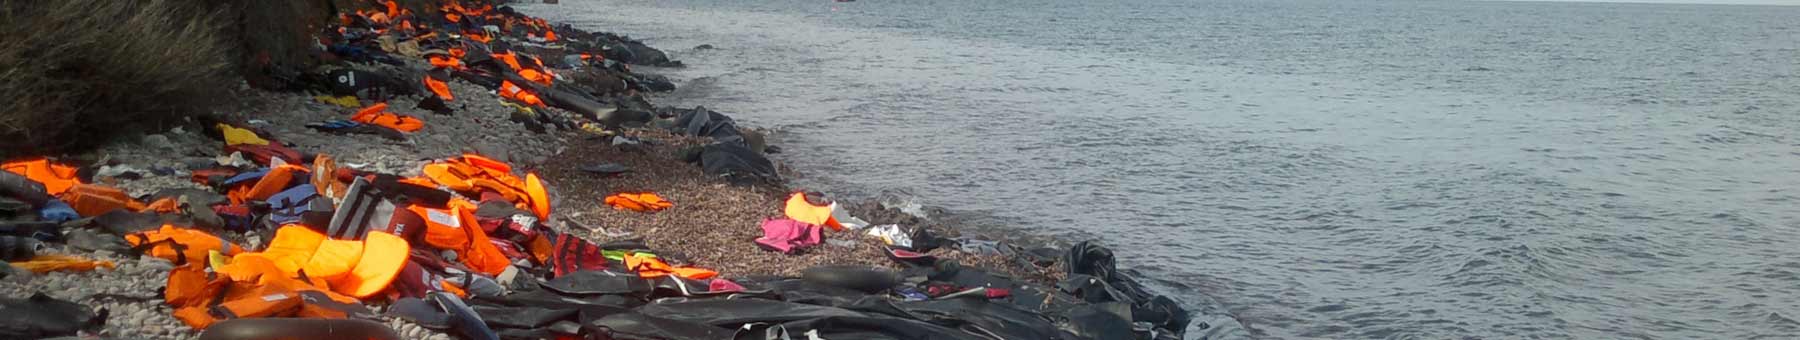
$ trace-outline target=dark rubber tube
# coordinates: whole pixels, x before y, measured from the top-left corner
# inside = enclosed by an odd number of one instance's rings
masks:
[[[235,319],[214,323],[199,335],[199,340],[343,340],[352,339],[401,340],[400,336],[384,324],[366,320],[350,319],[275,318],[252,318],[250,319]]]
[[[802,274],[803,279],[811,282],[872,293],[886,290],[892,288],[897,281],[894,273],[885,269],[856,265],[829,265],[809,268],[804,270]]]

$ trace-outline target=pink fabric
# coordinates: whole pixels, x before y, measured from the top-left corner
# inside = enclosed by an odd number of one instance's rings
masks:
[[[708,292],[742,292],[746,290],[744,287],[729,280],[723,279],[712,279],[709,284]]]
[[[765,235],[755,240],[756,243],[770,249],[785,253],[792,253],[795,249],[820,243],[822,239],[821,228],[818,226],[786,218],[780,219],[765,219],[761,227]]]

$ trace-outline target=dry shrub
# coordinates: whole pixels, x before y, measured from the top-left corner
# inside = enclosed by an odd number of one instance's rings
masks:
[[[59,152],[94,146],[108,137],[134,128],[156,127],[193,114],[203,113],[224,94],[224,75],[231,61],[221,42],[218,15],[197,4],[172,0],[123,1],[119,0],[60,0],[54,1],[0,0],[0,63],[0,157]]]

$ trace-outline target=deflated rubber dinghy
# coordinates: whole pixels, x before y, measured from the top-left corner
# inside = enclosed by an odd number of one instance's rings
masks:
[[[222,321],[212,325],[199,335],[199,340],[348,340],[352,339],[387,340],[401,340],[400,336],[387,326],[377,322],[355,319],[274,318],[248,318]]]

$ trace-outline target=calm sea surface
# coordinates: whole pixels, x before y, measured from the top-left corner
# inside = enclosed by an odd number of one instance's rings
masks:
[[[1189,337],[1372,338],[1794,339],[1800,335],[1800,74],[1800,7],[1424,1],[1277,1],[865,0],[843,4],[824,0],[563,1],[561,5],[525,5],[524,11],[585,28],[622,32],[668,50],[691,67],[663,70],[683,87],[659,103],[714,108],[747,124],[780,130],[781,160],[807,173],[798,183],[853,197],[900,196],[974,217],[998,230],[1022,230],[1069,239],[1102,239],[1153,287],[1204,312],[1214,331],[1194,330]]]

